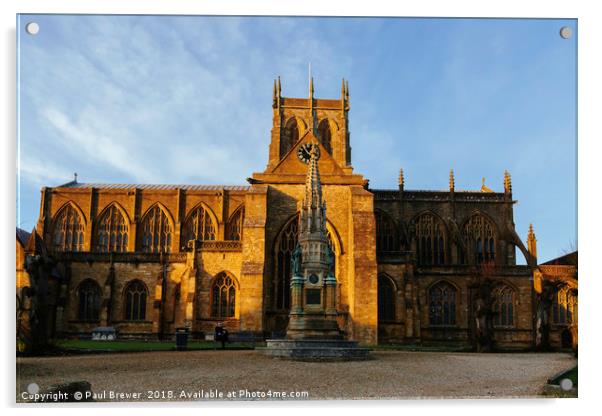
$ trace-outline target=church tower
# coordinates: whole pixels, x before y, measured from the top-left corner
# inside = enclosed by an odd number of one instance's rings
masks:
[[[337,283],[334,273],[334,255],[328,241],[326,226],[326,204],[323,200],[318,165],[319,152],[316,144],[311,149],[311,153],[299,221],[299,232],[298,245],[292,254],[291,309],[287,337],[295,339],[322,338],[340,338],[340,333],[336,319],[337,315],[336,306],[336,287]]]
[[[265,242],[257,240],[268,249],[260,262],[256,257],[257,250],[249,251],[249,264],[253,265],[263,263],[264,280],[262,286],[265,310],[264,327],[267,331],[279,334],[286,333],[288,337],[297,340],[310,338],[360,340],[367,343],[375,343],[377,338],[377,266],[374,241],[375,223],[373,206],[374,194],[368,190],[368,181],[360,174],[355,173],[352,166],[348,118],[349,106],[349,90],[346,80],[341,83],[340,99],[321,99],[314,97],[314,81],[309,79],[308,94],[305,98],[282,97],[279,78],[274,83],[273,106],[273,119],[267,168],[262,172],[255,172],[249,179],[254,200],[245,203],[247,219],[252,208],[262,217],[252,224],[265,225]],[[265,202],[257,203],[260,194]]]
[[[351,162],[351,149],[349,139],[348,116],[349,106],[349,95],[348,82],[343,79],[341,87],[341,95],[339,99],[318,99],[314,97],[314,89],[313,78],[310,80],[308,98],[296,98],[282,97],[280,77],[274,81],[273,100],[273,126],[271,132],[271,140],[269,154],[269,159],[266,172],[272,172],[290,153],[295,152],[297,143],[302,142],[304,138],[315,138],[320,143],[322,150],[326,152],[346,174],[352,173]]]

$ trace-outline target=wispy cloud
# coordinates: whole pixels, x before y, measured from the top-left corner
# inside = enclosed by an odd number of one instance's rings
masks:
[[[80,118],[75,122],[71,121],[68,116],[55,109],[44,109],[41,114],[51,126],[55,128],[64,140],[63,144],[65,149],[81,157],[87,158],[89,163],[95,163],[101,167],[116,170],[138,180],[148,179],[155,180],[156,176],[148,167],[143,165],[129,155],[137,151],[133,148],[128,148],[127,143],[132,141],[119,134],[112,136],[104,135],[103,130],[108,127],[104,124],[98,125],[99,117],[92,110],[82,113]]]
[[[537,216],[538,208],[559,191],[546,183],[570,183],[574,178],[574,149],[571,145],[574,111],[570,109],[574,93],[574,45],[558,39],[555,22],[406,19],[350,19],[139,16],[35,16],[41,27],[40,34],[21,38],[20,103],[22,196],[23,209],[34,219],[38,211],[38,187],[65,183],[76,170],[84,182],[241,183],[248,175],[265,167],[272,119],[271,80],[281,74],[284,96],[307,96],[308,62],[312,64],[317,97],[338,97],[341,77],[350,79],[352,108],[350,118],[354,170],[365,175],[375,187],[395,187],[400,166],[406,170],[409,188],[438,188],[445,186],[450,167],[456,170],[458,188],[477,188],[483,175],[498,189],[503,169],[517,170],[515,191],[522,200],[515,216],[519,229]],[[561,203],[545,204],[557,218],[575,211],[567,205],[574,196],[568,184]],[[545,236],[562,244],[574,229],[573,224]],[[551,164],[568,167],[569,175],[545,168]]]

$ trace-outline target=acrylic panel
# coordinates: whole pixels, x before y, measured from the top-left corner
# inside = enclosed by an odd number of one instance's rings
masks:
[[[25,14],[17,15],[17,401],[136,401],[371,399],[576,396],[577,376],[577,96],[577,19],[567,19],[101,15]]]

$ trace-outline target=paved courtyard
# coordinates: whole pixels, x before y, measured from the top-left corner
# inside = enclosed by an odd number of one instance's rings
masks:
[[[51,385],[73,381],[89,381],[99,401],[116,400],[197,400],[221,393],[223,399],[228,399],[228,394],[240,400],[279,400],[283,395],[279,392],[294,393],[304,399],[394,399],[426,397],[532,397],[539,396],[547,379],[556,373],[574,366],[577,360],[569,354],[557,353],[540,354],[528,353],[490,354],[378,351],[373,353],[374,360],[359,362],[313,363],[282,361],[265,357],[254,351],[227,351],[210,351],[127,353],[17,359],[17,400],[21,401],[21,396],[30,383],[36,383],[42,391]],[[115,394],[122,394],[121,399],[115,399]]]

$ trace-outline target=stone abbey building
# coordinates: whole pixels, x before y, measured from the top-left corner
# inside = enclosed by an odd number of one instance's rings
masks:
[[[300,212],[311,153],[317,151],[323,198],[327,207],[326,229],[334,258],[336,285],[336,318],[346,337],[368,344],[388,342],[470,344],[479,335],[479,315],[484,298],[489,299],[495,343],[526,348],[534,344],[536,296],[532,280],[536,264],[535,237],[530,233],[526,248],[514,229],[511,175],[504,173],[502,192],[494,192],[485,186],[474,191],[456,190],[452,171],[448,190],[435,191],[406,189],[401,171],[398,189],[370,189],[367,179],[353,170],[348,115],[350,107],[348,85],[343,81],[340,99],[315,99],[311,81],[308,98],[282,98],[279,79],[274,83],[273,120],[266,171],[252,174],[246,186],[110,184],[72,182],[42,189],[40,214],[30,251],[39,250],[40,241],[53,261],[52,312],[48,318],[53,337],[89,334],[97,326],[114,326],[122,337],[171,338],[178,327],[188,327],[195,337],[210,333],[220,321],[232,332],[251,332],[260,337],[273,337],[286,330],[291,302],[291,254],[297,245]],[[527,265],[516,265],[517,249],[527,260]]]

